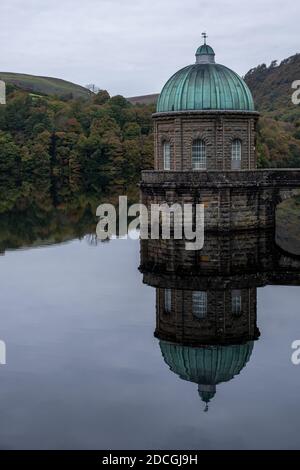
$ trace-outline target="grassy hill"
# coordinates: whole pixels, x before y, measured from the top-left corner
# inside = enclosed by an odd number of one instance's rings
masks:
[[[6,82],[17,86],[22,89],[35,93],[40,93],[46,95],[56,95],[60,97],[71,97],[77,98],[79,97],[88,98],[90,92],[86,88],[68,81],[56,78],[39,76],[25,74],[5,72],[0,72],[0,79]]]

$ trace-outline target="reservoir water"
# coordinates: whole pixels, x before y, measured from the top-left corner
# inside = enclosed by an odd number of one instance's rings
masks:
[[[176,270],[154,258],[160,252],[153,246],[150,255],[139,240],[114,239],[107,242],[96,242],[92,229],[96,225],[88,217],[82,220],[77,235],[65,229],[64,236],[52,228],[27,214],[14,233],[6,218],[1,227],[0,289],[1,293],[0,338],[6,348],[6,364],[0,365],[0,448],[6,449],[204,449],[299,448],[300,414],[299,390],[300,384],[300,366],[292,363],[292,343],[300,338],[300,315],[299,258],[291,259],[280,252],[272,255],[270,244],[263,242],[268,252],[262,250],[254,263],[255,255],[251,248],[246,261],[224,263],[224,240],[210,240],[217,254],[200,257],[199,265],[195,271],[195,260],[176,259]],[[189,304],[191,297],[195,303],[197,327],[193,329],[184,315],[191,315]],[[236,259],[237,253],[245,253],[231,242],[225,259]],[[179,264],[192,261],[184,273]],[[222,315],[215,309],[221,305],[224,311]],[[220,301],[220,291],[228,301]]]

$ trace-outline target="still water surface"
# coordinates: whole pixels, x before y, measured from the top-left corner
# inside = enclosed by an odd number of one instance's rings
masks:
[[[0,445],[2,449],[162,449],[299,448],[300,438],[300,366],[293,365],[291,343],[300,337],[300,286],[266,286],[257,290],[257,326],[260,331],[260,338],[253,342],[253,350],[239,374],[227,381],[219,384],[206,412],[196,383],[181,379],[178,374],[169,368],[162,354],[159,340],[153,336],[156,328],[156,289],[143,283],[143,277],[138,268],[140,264],[140,246],[138,240],[114,240],[104,243],[92,244],[90,236],[64,243],[24,249],[6,250],[0,261],[1,310],[0,325],[0,339],[6,343],[8,364],[0,366]]]

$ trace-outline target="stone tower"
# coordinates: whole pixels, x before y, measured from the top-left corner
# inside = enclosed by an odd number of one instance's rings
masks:
[[[196,50],[196,63],[187,66],[175,73],[164,86],[159,97],[156,111],[154,115],[154,170],[142,171],[140,187],[141,193],[141,202],[150,210],[152,204],[190,204],[203,204],[205,212],[205,232],[228,232],[238,230],[275,229],[276,207],[282,200],[300,193],[300,169],[257,169],[257,162],[255,146],[256,134],[256,126],[259,115],[255,110],[253,99],[247,84],[234,72],[225,66],[215,63],[215,51],[205,43]]]
[[[187,66],[175,73],[167,82],[163,88],[157,104],[157,110],[154,115],[155,155],[155,170],[191,171],[198,170],[250,170],[256,168],[255,135],[258,114],[255,110],[251,93],[245,82],[233,71],[223,65],[215,63],[215,54],[213,49],[205,43],[196,50],[196,63]]]

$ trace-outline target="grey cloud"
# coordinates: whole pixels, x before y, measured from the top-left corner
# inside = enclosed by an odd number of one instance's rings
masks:
[[[206,30],[209,35],[209,43],[215,48],[217,61],[226,64],[242,75],[251,68],[263,62],[269,63],[273,59],[281,59],[297,52],[299,5],[291,0],[286,0],[283,8],[280,0],[253,1],[248,3],[232,0],[214,0],[208,1],[182,0],[85,0],[50,0],[2,0],[0,8],[1,28],[0,32],[1,50],[1,61],[0,70],[55,76],[83,84],[93,82],[115,94],[134,95],[159,91],[167,78],[180,67],[193,62],[195,49],[201,42],[201,31]]]

